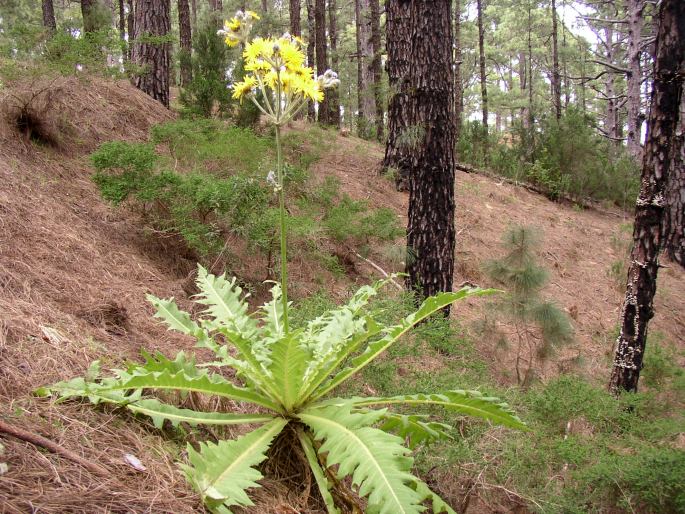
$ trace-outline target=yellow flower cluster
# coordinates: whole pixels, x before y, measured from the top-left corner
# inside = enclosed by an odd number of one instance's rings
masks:
[[[322,101],[324,96],[322,89],[314,77],[314,71],[305,65],[305,56],[300,47],[300,39],[286,35],[278,39],[268,38],[257,38],[247,44],[243,54],[245,61],[245,70],[249,73],[243,82],[235,83],[234,88],[233,98],[241,98],[261,85],[265,86],[276,92],[280,91],[288,99],[295,100],[294,96],[299,95],[315,101]]]
[[[254,21],[260,19],[259,15],[253,11],[237,11],[235,16],[229,20],[225,21],[222,29],[218,31],[218,34],[224,37],[225,43],[229,46],[233,47],[245,41],[249,35]]]

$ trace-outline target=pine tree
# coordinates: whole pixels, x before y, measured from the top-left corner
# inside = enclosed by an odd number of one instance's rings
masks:
[[[625,298],[622,309],[621,324],[609,387],[614,394],[624,391],[636,391],[646,346],[648,323],[654,314],[653,301],[656,292],[660,253],[663,249],[678,264],[685,267],[685,203],[683,199],[685,195],[685,94],[682,72],[685,67],[685,3],[680,0],[663,0],[660,8],[654,72],[654,82],[642,170],[641,185],[636,207],[633,239]]]
[[[42,17],[44,26],[50,33],[54,33],[56,29],[56,22],[54,10],[53,0],[42,0]]]
[[[192,48],[192,33],[190,15],[190,10],[188,0],[178,0],[178,18],[180,46],[179,58],[180,64],[180,81],[181,87],[187,86],[192,79],[192,64],[191,60]]]
[[[411,2],[411,22],[409,64],[409,98],[407,104],[418,130],[415,143],[409,154],[408,167],[405,172],[409,179],[409,197],[407,239],[408,252],[414,256],[406,265],[406,287],[422,299],[443,291],[452,291],[455,239],[454,214],[454,159],[455,137],[452,21],[450,0],[427,2],[415,0]]]
[[[515,367],[518,385],[529,385],[534,373],[536,361],[544,361],[561,344],[566,342],[570,339],[572,331],[570,323],[566,315],[552,303],[541,299],[540,292],[548,280],[547,272],[536,263],[534,251],[541,243],[535,230],[529,227],[514,226],[507,230],[501,242],[506,252],[503,258],[487,261],[484,266],[486,274],[493,280],[501,284],[505,292],[503,298],[494,304],[499,313],[509,318],[514,324],[516,335],[516,363]]]
[[[142,67],[142,71],[133,78],[134,85],[169,108],[170,43],[167,39],[170,32],[170,0],[136,0],[134,17],[136,38],[132,49],[132,62]]]

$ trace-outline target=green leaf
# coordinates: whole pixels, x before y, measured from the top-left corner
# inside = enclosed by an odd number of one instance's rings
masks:
[[[415,479],[410,471],[414,459],[408,456],[409,450],[403,446],[400,438],[369,426],[381,419],[385,411],[374,411],[362,413],[352,413],[348,408],[332,406],[319,409],[308,409],[299,414],[299,418],[311,428],[317,440],[325,440],[318,452],[327,454],[327,464],[331,466],[339,464],[338,473],[342,476],[352,475],[353,484],[358,486],[360,496],[368,496],[370,506],[378,509],[381,514],[411,514],[423,512],[424,508],[420,506],[421,498],[410,486]]]
[[[422,501],[430,500],[433,514],[456,514],[456,512],[439,496],[435,493],[423,482],[421,480],[415,479],[414,487],[418,494],[422,497]]]
[[[204,267],[198,264],[198,271],[197,284],[200,290],[197,302],[208,307],[204,312],[212,316],[218,324],[227,328],[230,332],[234,332],[247,339],[253,338],[260,333],[256,321],[247,314],[248,304],[242,297],[242,290],[236,283],[236,277],[229,281],[222,275],[218,277],[208,273]]]
[[[280,433],[288,421],[282,418],[278,418],[265,425],[235,440],[223,440],[216,443],[201,443],[199,453],[188,444],[188,459],[191,465],[183,465],[182,467],[189,481],[198,490],[206,504],[214,511],[230,512],[227,508],[234,505],[247,506],[253,505],[245,490],[252,487],[259,487],[258,481],[263,475],[254,467],[267,458],[265,453],[276,436]]]
[[[161,372],[148,372],[140,367],[134,375],[124,374],[120,379],[106,379],[99,383],[89,383],[79,384],[65,383],[61,387],[57,384],[51,389],[64,391],[75,390],[74,385],[83,389],[70,395],[87,396],[91,393],[95,395],[112,391],[124,391],[134,389],[144,389],[173,390],[183,392],[195,392],[224,397],[239,401],[253,403],[278,412],[280,407],[269,399],[251,390],[237,387],[218,375],[202,375],[195,377],[190,377],[184,372],[172,373],[166,370]]]
[[[330,491],[330,485],[328,479],[325,474],[324,470],[322,470],[317,457],[316,452],[308,435],[302,429],[298,429],[297,434],[304,451],[310,467],[315,478],[316,482],[329,514],[339,514],[340,512],[336,506]]]
[[[380,427],[381,430],[394,433],[404,439],[409,441],[409,446],[412,450],[419,445],[425,443],[429,443],[437,440],[452,439],[452,436],[448,432],[454,428],[449,425],[442,423],[428,421],[426,415],[405,415],[393,413],[386,413],[384,416],[384,422]]]
[[[517,429],[528,430],[527,426],[517,417],[507,404],[502,402],[498,398],[485,396],[479,391],[455,390],[437,394],[419,394],[401,395],[379,399],[374,397],[330,400],[312,406],[312,408],[325,405],[330,406],[334,405],[341,406],[349,404],[356,408],[383,405],[399,404],[406,405],[436,405],[444,408],[490,421],[497,424]]]
[[[263,329],[267,338],[275,340],[281,338],[285,333],[285,329],[283,321],[283,304],[281,300],[282,292],[279,284],[275,283],[271,290],[272,299],[261,307],[263,325]]]
[[[211,425],[259,424],[275,419],[273,415],[265,414],[242,414],[215,412],[201,412],[189,409],[180,408],[163,403],[155,399],[144,399],[128,404],[127,403],[126,408],[137,414],[143,414],[151,417],[155,426],[161,429],[165,420],[169,420],[173,426],[177,426],[181,422],[186,422],[194,426],[198,424]]]
[[[179,309],[173,298],[167,299],[161,299],[149,293],[146,297],[149,302],[155,307],[156,311],[154,317],[162,319],[169,327],[169,328],[194,337],[199,341],[203,341],[209,338],[207,333],[198,324],[193,321],[188,313]]]
[[[271,352],[272,364],[270,370],[273,379],[274,389],[280,392],[280,397],[286,410],[291,410],[300,398],[300,392],[302,385],[302,378],[310,354],[302,348],[299,337],[300,332],[295,331],[283,337],[272,345],[272,354]]]
[[[399,324],[387,329],[386,335],[380,339],[369,344],[365,352],[352,359],[351,366],[342,371],[332,380],[327,383],[312,396],[313,400],[321,397],[350,378],[372,362],[414,326],[441,309],[454,302],[472,296],[477,296],[495,293],[496,291],[491,289],[469,288],[463,288],[456,292],[444,292],[428,298],[424,301],[418,310],[408,316]]]

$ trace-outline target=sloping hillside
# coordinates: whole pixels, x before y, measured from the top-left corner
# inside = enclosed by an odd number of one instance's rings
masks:
[[[3,440],[9,470],[0,481],[1,512],[132,512],[179,513],[200,511],[199,504],[174,462],[179,448],[166,442],[150,424],[128,423],[108,409],[83,408],[73,403],[57,406],[29,395],[38,386],[85,373],[91,360],[101,359],[103,366],[115,367],[125,358],[136,358],[141,348],[171,352],[191,347],[192,341],[168,332],[152,319],[152,309],[145,301],[146,293],[175,298],[187,308],[186,276],[193,266],[178,246],[143,230],[135,213],[105,205],[91,180],[87,154],[101,142],[114,139],[145,140],[151,125],[171,119],[169,112],[125,82],[70,78],[19,85],[12,91],[20,100],[6,95],[2,100],[3,119],[0,123],[0,420],[47,437],[111,472],[105,476],[94,476],[75,463],[16,439]],[[546,293],[564,307],[576,321],[577,343],[563,355],[564,360],[583,354],[588,374],[608,377],[608,361],[621,295],[609,273],[612,263],[620,258],[610,245],[625,219],[618,213],[579,210],[553,203],[526,190],[473,175],[457,174],[457,284],[466,280],[487,286],[479,263],[499,252],[498,240],[508,223],[534,224],[544,230],[544,250],[541,256],[553,275]],[[352,198],[369,200],[373,205],[391,207],[404,220],[407,197],[395,191],[390,181],[375,174],[381,148],[352,137],[335,136],[336,140],[314,168],[314,181],[333,173]],[[676,342],[685,340],[685,274],[669,267],[661,273],[653,330]],[[356,282],[378,277],[378,270],[362,259],[354,261]],[[372,251],[369,259],[387,271],[400,266],[379,251]],[[293,276],[303,291],[320,289],[313,277],[296,271]],[[480,307],[463,305],[453,315],[472,321],[480,316]],[[488,340],[478,344],[483,356],[507,360]],[[22,99],[47,88],[31,103],[28,116],[21,117]],[[136,455],[148,469],[140,472],[125,461],[125,454]],[[280,501],[278,492],[264,492],[265,501]],[[273,503],[265,511],[292,512]],[[545,373],[554,374],[559,370],[551,367]]]

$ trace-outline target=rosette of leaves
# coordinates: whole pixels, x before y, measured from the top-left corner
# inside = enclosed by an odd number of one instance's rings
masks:
[[[392,412],[392,406],[436,406],[513,428],[526,428],[506,404],[475,391],[454,390],[440,393],[410,394],[391,397],[339,398],[332,396],[333,391],[365,368],[415,325],[455,301],[492,292],[470,287],[429,298],[413,313],[391,326],[380,325],[368,311],[368,302],[386,282],[362,287],[344,304],[294,329],[286,330],[280,286],[272,287],[272,299],[253,314],[248,314],[248,304],[236,280],[212,275],[200,266],[197,281],[200,292],[195,300],[206,308],[195,321],[172,300],[148,297],[157,310],[156,315],[172,329],[197,338],[197,346],[212,349],[217,359],[208,365],[199,365],[181,354],[174,360],[147,355],[145,364],[134,364],[107,379],[77,378],[48,388],[62,398],[83,397],[94,403],[107,402],[118,404],[135,413],[149,416],[159,428],[164,422],[215,425],[251,424],[259,427],[233,440],[201,443],[198,449],[188,446],[188,462],[181,467],[210,510],[217,513],[230,513],[230,507],[252,505],[246,490],[257,486],[262,476],[258,468],[274,439],[288,426],[295,431],[329,513],[340,512],[331,493],[332,482],[349,476],[357,494],[368,501],[367,511],[388,514],[424,512],[428,503],[436,513],[454,511],[413,474],[410,447],[449,436],[451,427],[422,416]],[[202,412],[178,407],[151,395],[156,391],[171,391],[219,396],[254,406],[254,413]],[[230,381],[220,374],[209,369],[232,368],[242,385]]]

